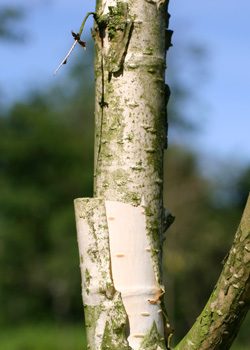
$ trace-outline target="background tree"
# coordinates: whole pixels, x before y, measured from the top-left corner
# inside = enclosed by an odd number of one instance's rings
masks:
[[[15,41],[19,41],[23,39],[21,35],[17,33],[17,30],[15,30],[15,26],[12,25],[15,24],[24,18],[24,10],[21,8],[16,8],[12,6],[1,6],[0,11],[0,36],[1,40]]]

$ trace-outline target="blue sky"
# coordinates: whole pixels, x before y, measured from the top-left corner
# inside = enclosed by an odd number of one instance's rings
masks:
[[[179,60],[183,48],[188,43],[197,43],[203,45],[207,51],[206,66],[208,73],[206,78],[201,78],[197,91],[201,104],[194,101],[189,108],[196,117],[200,115],[201,131],[193,136],[193,140],[186,141],[202,155],[206,155],[207,159],[221,160],[237,165],[250,163],[250,71],[249,67],[250,57],[250,24],[249,20],[250,4],[248,0],[231,1],[221,0],[202,1],[198,0],[170,0],[169,11],[171,13],[170,28],[174,30],[173,46],[167,54],[172,56],[170,61]],[[31,90],[48,86],[60,81],[67,74],[65,66],[59,71],[57,76],[53,78],[53,73],[71,46],[72,42],[71,29],[77,32],[86,13],[95,9],[95,0],[76,0],[72,1],[60,0],[1,0],[1,4],[12,4],[30,6],[29,11],[24,21],[18,27],[29,36],[25,44],[9,44],[1,43],[1,51],[0,86],[3,100],[9,102],[19,99]],[[187,81],[192,78],[192,71],[184,63],[183,68],[179,65],[180,72]],[[86,25],[85,31],[87,35],[92,24],[91,18]],[[170,63],[167,68],[171,70]],[[191,65],[195,66],[196,62]]]

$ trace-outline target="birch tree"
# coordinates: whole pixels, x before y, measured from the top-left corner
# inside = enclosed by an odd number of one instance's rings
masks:
[[[169,47],[172,32],[167,29],[169,16],[167,10],[168,0],[97,0],[94,16],[95,22],[92,34],[95,41],[95,75],[96,85],[95,108],[95,143],[94,198],[80,198],[75,200],[75,209],[82,281],[82,294],[89,349],[170,349],[170,342],[172,331],[164,305],[165,289],[162,278],[161,265],[163,234],[173,219],[170,213],[163,208],[163,155],[167,139],[167,125],[166,106],[169,96],[169,88],[165,83],[166,51]],[[222,274],[205,308],[193,327],[176,349],[225,349],[229,348],[249,307],[250,300],[249,285],[250,253],[250,203],[248,202],[232,248],[226,260]],[[84,42],[80,41],[81,28],[78,34],[73,33],[76,42],[84,46]]]

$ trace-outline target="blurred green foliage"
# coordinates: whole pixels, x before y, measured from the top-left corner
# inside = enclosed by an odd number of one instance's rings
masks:
[[[80,287],[80,278],[73,206],[73,199],[82,196],[92,196],[93,168],[93,90],[94,78],[88,86],[77,94],[74,89],[66,94],[60,88],[54,89],[47,94],[33,94],[28,101],[14,104],[0,119],[0,185],[1,189],[0,204],[0,325],[20,323],[26,320],[38,320],[53,318],[72,320],[82,318],[82,311]],[[87,76],[86,68],[83,64],[83,69],[78,70],[79,82]]]
[[[18,7],[18,8],[11,5],[1,5],[0,10],[0,38],[9,42],[14,41],[24,41],[20,32],[20,28],[16,29],[16,23],[23,19],[25,14],[24,8],[22,7]]]
[[[93,54],[77,60],[68,77],[44,93],[32,92],[28,100],[16,103],[0,115],[0,327],[0,348],[5,350],[82,349],[85,337],[82,332],[83,309],[81,299],[81,285],[73,206],[73,198],[92,196],[93,170],[94,116],[94,95]],[[199,172],[197,156],[180,145],[172,145],[166,153],[165,166],[165,184],[164,199],[166,208],[176,216],[176,220],[166,235],[164,262],[166,285],[166,302],[175,331],[175,343],[186,333],[202,309],[209,296],[222,268],[221,262],[229,249],[250,188],[250,166],[237,177],[232,178],[227,189],[230,193],[227,200],[222,200],[223,193],[217,183],[203,177]],[[173,120],[174,127],[191,132],[178,108],[186,95],[176,82],[174,89],[177,93],[172,97],[169,124]],[[234,350],[248,350],[250,342],[248,331],[250,321],[248,317],[243,326]]]

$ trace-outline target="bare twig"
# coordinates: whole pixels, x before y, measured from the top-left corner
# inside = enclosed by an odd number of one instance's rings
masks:
[[[92,14],[94,16],[94,20],[96,15],[95,12],[89,12],[85,17],[80,28],[79,33],[76,34],[72,31],[71,30],[73,38],[74,36],[75,41],[68,53],[64,59],[58,67],[53,75],[54,77],[58,71],[61,67],[63,65],[67,63],[67,60],[77,43],[79,43],[86,51],[86,47],[85,42],[81,41],[80,38],[86,21],[88,17]]]
[[[58,67],[53,75],[54,76],[55,76],[57,72],[61,67],[63,65],[67,63],[67,60],[73,50],[76,45],[78,41],[79,40],[75,40],[75,41],[68,53],[64,59]]]

